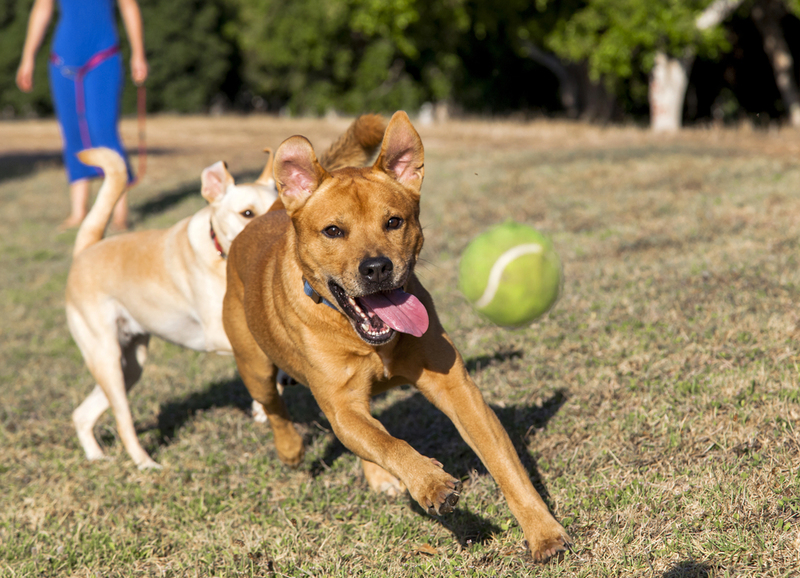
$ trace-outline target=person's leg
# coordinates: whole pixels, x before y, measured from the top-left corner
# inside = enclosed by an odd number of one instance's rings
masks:
[[[85,143],[82,138],[77,110],[75,83],[73,79],[64,77],[58,68],[51,64],[49,69],[50,83],[54,106],[61,130],[63,149],[63,158],[69,183],[70,213],[60,226],[61,230],[77,227],[86,215],[90,193],[90,179],[102,175],[98,169],[85,165],[78,160],[76,153],[82,149],[90,147],[92,143]]]
[[[124,231],[128,229],[128,216],[127,193],[126,191],[120,197],[113,211],[111,225],[112,228],[117,231]]]
[[[78,227],[86,216],[88,209],[88,204],[90,192],[90,181],[87,179],[81,179],[71,183],[69,188],[70,202],[70,214],[60,225],[61,230]]]

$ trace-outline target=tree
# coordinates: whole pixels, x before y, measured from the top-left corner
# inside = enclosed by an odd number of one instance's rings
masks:
[[[235,37],[242,48],[244,61],[243,74],[245,82],[253,92],[266,98],[271,108],[286,106],[293,113],[323,114],[333,109],[353,114],[368,110],[390,111],[401,108],[416,109],[426,100],[445,100],[450,96],[453,76],[461,63],[455,53],[455,45],[467,24],[461,0],[431,3],[420,0],[234,0],[240,15]]]
[[[569,0],[558,2],[519,0],[472,0],[466,6],[471,28],[459,52],[462,56],[466,75],[470,83],[481,77],[481,71],[477,69],[474,54],[491,50],[493,57],[489,65],[496,77],[501,70],[507,73],[505,82],[511,81],[525,87],[520,91],[529,98],[528,104],[542,106],[546,101],[543,97],[548,91],[547,77],[551,74],[557,86],[561,105],[570,117],[577,117],[581,111],[580,84],[576,74],[579,70],[562,61],[558,56],[544,48],[548,33],[561,21],[568,18],[581,4],[580,0]],[[493,81],[492,89],[485,92],[508,94],[509,90],[501,85],[501,79]],[[480,99],[487,101],[487,95],[482,95]]]
[[[787,14],[790,9],[796,14],[800,14],[800,2],[790,0],[788,5],[778,0],[757,0],[752,7],[750,14],[763,39],[764,49],[771,62],[777,86],[779,90],[792,126],[800,128],[800,95],[795,78],[793,57],[785,39],[780,20]]]
[[[148,109],[153,110],[166,110],[178,112],[197,112],[207,110],[213,99],[224,90],[223,85],[231,69],[231,63],[236,51],[233,41],[225,36],[222,29],[229,17],[222,0],[139,0],[144,23],[145,46],[151,70],[147,83],[148,89]],[[127,111],[134,111],[135,91],[130,81],[126,86],[123,98],[123,108]],[[127,47],[123,45],[123,49],[127,63]]]
[[[15,75],[19,64],[26,33],[29,14],[34,0],[10,0],[6,2],[0,2],[0,112],[2,116],[37,115],[52,112],[49,89],[48,74],[48,63],[50,36],[47,37],[37,55],[34,77],[33,91],[27,94],[20,92],[15,83]]]
[[[708,6],[708,0],[588,0],[585,6],[559,25],[548,38],[548,45],[557,53],[576,62],[587,61],[592,79],[604,79],[611,90],[620,90],[625,82],[634,99],[648,96],[651,110],[651,126],[657,130],[671,130],[679,127],[684,96],[688,80],[688,70],[695,55],[702,54],[713,57],[728,46],[723,32],[719,27],[698,28],[696,21],[698,14]]]

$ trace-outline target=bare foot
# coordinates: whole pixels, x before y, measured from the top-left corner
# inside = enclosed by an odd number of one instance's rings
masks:
[[[78,228],[83,220],[83,217],[77,217],[71,215],[61,223],[58,227],[58,231],[61,232],[66,231],[70,229]]]
[[[129,230],[129,225],[127,221],[118,222],[112,221],[109,226],[109,232],[124,232]]]

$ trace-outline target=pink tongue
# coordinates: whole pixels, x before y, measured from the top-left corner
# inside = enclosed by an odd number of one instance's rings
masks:
[[[420,338],[428,328],[429,320],[426,309],[416,297],[401,290],[397,289],[390,292],[379,293],[360,297],[359,300],[375,313],[385,323],[397,331],[410,334]]]

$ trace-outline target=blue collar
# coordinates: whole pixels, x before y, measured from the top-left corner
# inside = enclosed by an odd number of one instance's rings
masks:
[[[314,302],[318,304],[321,302],[338,312],[338,308],[329,301],[316,292],[304,278],[304,290],[305,294],[311,298]]]

